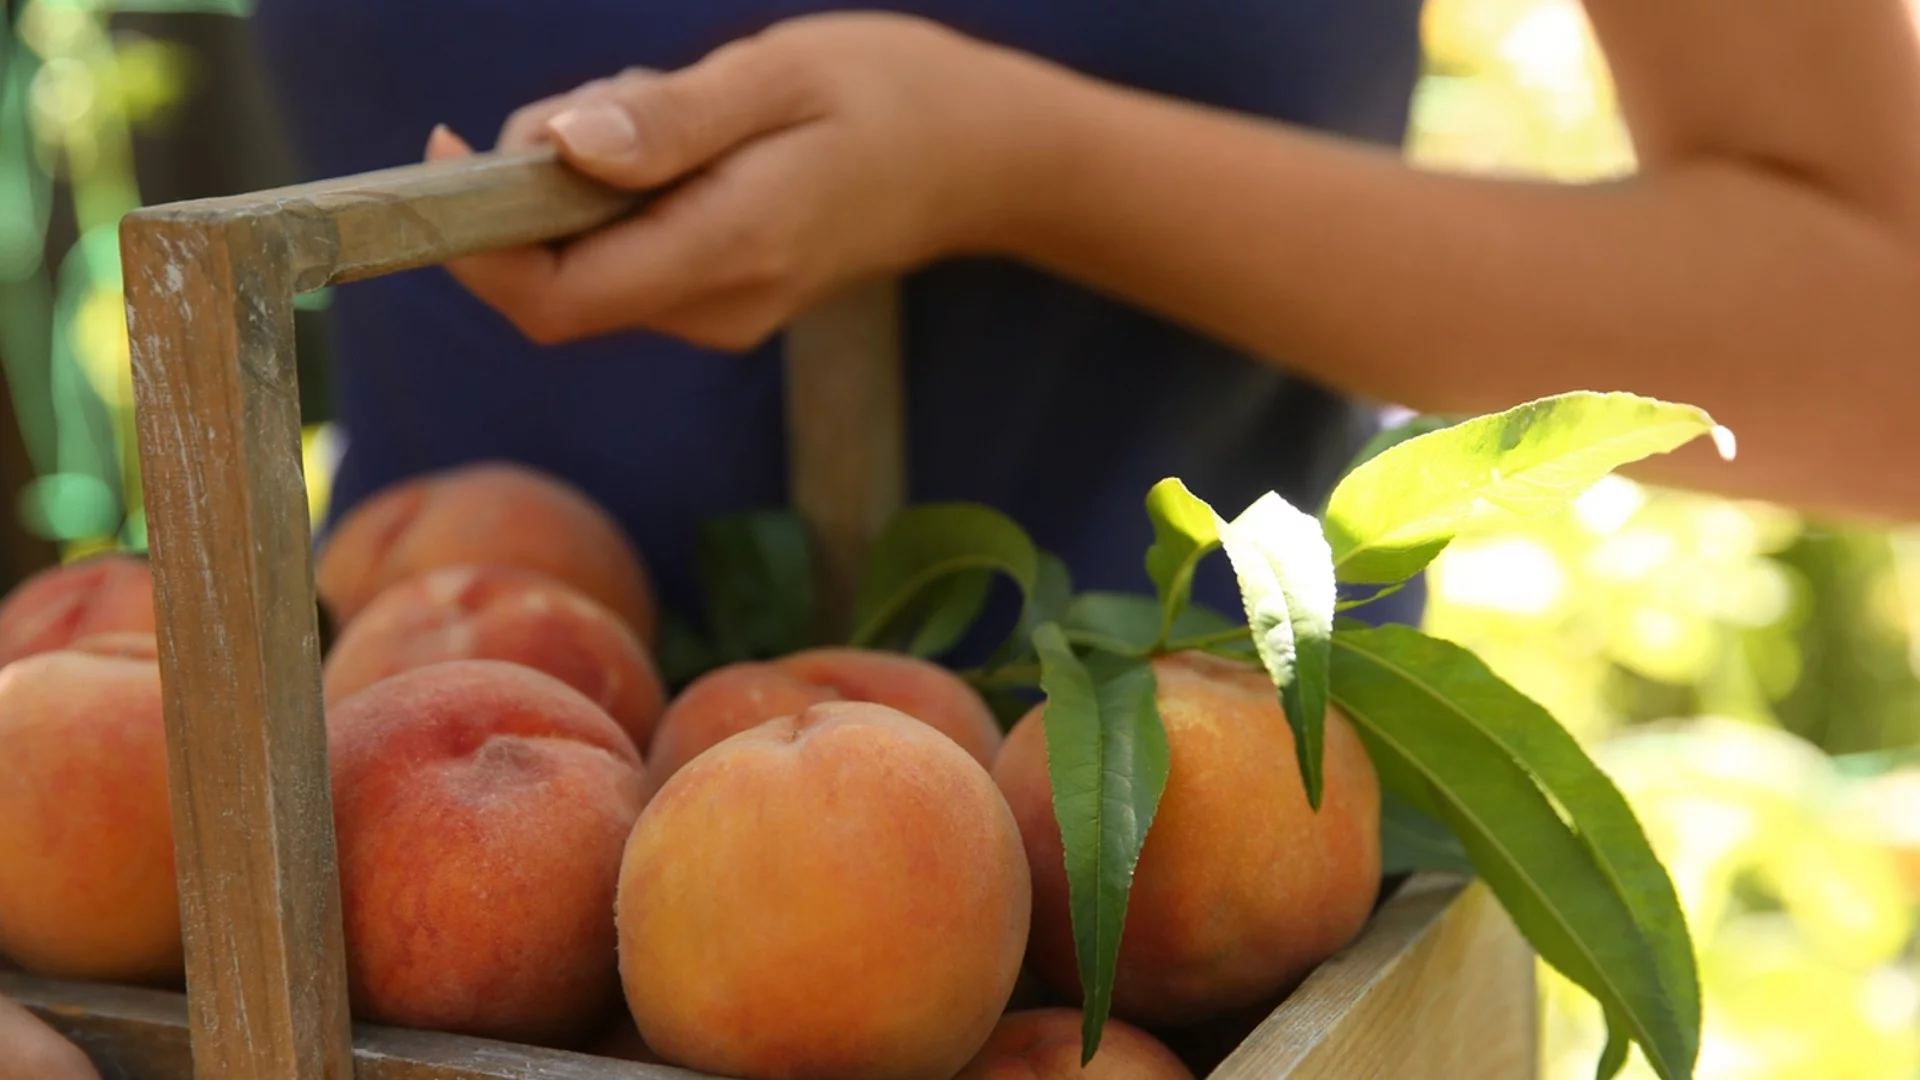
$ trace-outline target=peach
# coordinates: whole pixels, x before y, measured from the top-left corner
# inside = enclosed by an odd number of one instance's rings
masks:
[[[155,633],[155,620],[152,576],[146,560],[116,553],[44,569],[21,582],[0,604],[0,666],[30,655],[62,647],[84,637],[116,632]]]
[[[1098,1051],[1083,1069],[1081,1062],[1082,1013],[1074,1008],[1043,1008],[1005,1014],[986,1044],[954,1080],[1193,1080],[1193,1074],[1170,1049],[1139,1028],[1110,1017],[1104,1026]]]
[[[97,635],[17,661],[0,671],[0,885],[0,949],[29,971],[54,977],[171,984],[181,977],[183,957],[174,857],[160,676],[152,634]]]
[[[1158,705],[1170,747],[1169,779],[1139,860],[1126,914],[1112,1004],[1113,1014],[1150,1026],[1176,1026],[1210,1019],[1282,993],[1359,933],[1370,913],[1379,885],[1379,783],[1370,759],[1346,719],[1330,708],[1326,720],[1324,800],[1317,814],[1308,807],[1298,772],[1292,736],[1270,681],[1257,667],[1199,654],[1181,654],[1155,660]],[[1057,992],[1079,1000],[1079,987],[1060,834],[1052,803],[1041,704],[1015,725],[994,767],[995,778],[1020,823],[1032,873],[1035,902],[1029,957],[1037,973]]]
[[[504,661],[460,660],[414,668],[381,681],[332,705],[328,722],[351,997],[356,1015],[377,1022],[560,1046],[603,1027],[620,1000],[612,910],[622,847],[646,796],[639,755],[620,728],[586,697],[549,675]]]
[[[1028,874],[1015,821],[985,769],[950,739],[897,710],[873,703],[826,702],[728,738],[687,764],[659,790],[638,821],[626,848],[616,906],[622,977],[628,1004],[642,1037],[662,1058],[693,1069],[755,1080],[948,1080],[979,1050],[1008,1001],[1019,973],[1032,903]]]
[[[454,566],[411,578],[384,591],[337,638],[325,661],[324,682],[327,700],[340,700],[384,678],[415,667],[454,659],[492,659],[519,663],[560,679],[602,707],[640,747],[646,747],[664,705],[664,689],[652,659],[630,629],[607,609],[568,586],[532,572],[505,566]]]
[[[918,719],[954,740],[983,766],[990,766],[1001,742],[1001,732],[984,700],[958,676],[934,663],[899,653],[827,646],[803,651],[774,661],[737,663],[710,671],[693,681],[670,703],[658,726],[648,757],[657,786],[695,756],[724,739],[766,721],[794,714],[810,705],[837,699],[883,704]]]
[[[541,573],[575,588],[615,612],[650,648],[655,642],[656,625],[651,583],[642,560],[611,516],[579,490],[550,475],[519,464],[482,462],[429,473],[390,486],[349,511],[332,529],[316,560],[316,586],[324,606],[342,630],[386,588],[425,571],[462,564],[503,564]]]

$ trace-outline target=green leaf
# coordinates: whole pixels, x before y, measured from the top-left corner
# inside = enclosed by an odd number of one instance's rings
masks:
[[[898,624],[913,628],[912,637],[901,647],[906,653],[923,658],[936,657],[954,647],[968,632],[985,608],[994,574],[988,571],[964,571],[949,575],[931,584],[910,602]]]
[[[1400,424],[1383,429],[1371,438],[1354,456],[1342,472],[1343,478],[1385,451],[1412,439],[1459,423],[1459,417],[1436,414],[1419,414]]]
[[[1357,584],[1391,584],[1409,578],[1428,564],[1461,529],[1488,513],[1541,514],[1562,507],[1604,475],[1625,464],[1674,449],[1704,434],[1725,435],[1702,410],[1629,394],[1582,392],[1541,399],[1497,414],[1479,417],[1399,443],[1354,470],[1333,492],[1324,518],[1339,581]]]
[[[1002,573],[1011,578],[1025,597],[1033,596],[1040,557],[1026,532],[1011,518],[986,506],[966,503],[940,503],[908,507],[895,515],[871,549],[856,605],[855,630],[849,644],[862,647],[927,647],[943,640],[958,641],[980,612],[969,585],[955,585],[948,580],[957,575]]]
[[[1170,752],[1156,705],[1156,680],[1149,662],[1096,651],[1083,660],[1075,654],[1058,625],[1049,623],[1038,628],[1033,638],[1043,664],[1042,686],[1047,696],[1043,720],[1055,816],[1061,830],[1073,932],[1083,996],[1083,1068],[1096,1052],[1108,1012],[1134,870],[1168,777]]]
[[[1050,621],[1057,622],[1065,618],[1073,598],[1070,570],[1062,559],[1049,552],[1041,551],[1037,553],[1036,572],[1033,589],[1024,599],[1020,617],[1013,631],[983,666],[984,672],[994,672],[1035,654],[1031,636],[1040,624]]]
[[[813,644],[814,602],[813,552],[809,532],[797,515],[783,510],[731,515],[703,522],[697,531],[696,564],[704,595],[706,618],[715,649],[728,661],[773,657],[798,651]]]
[[[1153,648],[1162,631],[1162,606],[1152,598],[1134,594],[1095,590],[1073,596],[1061,622],[1071,639],[1106,638],[1120,646],[1112,651],[1144,653]],[[1252,643],[1244,625],[1203,604],[1189,603],[1174,622],[1169,637],[1170,645],[1190,640],[1225,636],[1238,629],[1241,652],[1250,651]]]
[[[719,651],[683,617],[675,610],[663,606],[659,616],[658,643],[654,657],[664,684],[669,691],[676,692],[698,676],[726,662]]]
[[[1546,711],[1500,679],[1468,651],[1401,626],[1340,632],[1334,636],[1333,695],[1380,763],[1383,784],[1446,824],[1539,954],[1598,999],[1608,1016],[1624,1026],[1665,1080],[1690,1076],[1698,1050],[1700,1013],[1693,954],[1675,891],[1622,796]]]
[[[1624,1068],[1631,1050],[1631,1042],[1625,1035],[1625,1026],[1616,1018],[1610,1017],[1608,1024],[1608,1037],[1596,1067],[1596,1080],[1613,1080]]]
[[[1269,491],[1230,523],[1221,523],[1217,532],[1237,575],[1254,644],[1279,693],[1295,742],[1298,762],[1310,807],[1318,810],[1323,792],[1322,763],[1330,644],[1337,596],[1330,551],[1319,522]]]
[[[1417,809],[1389,789],[1382,792],[1381,821],[1382,875],[1393,875],[1424,870],[1445,870],[1471,874],[1473,867],[1458,839],[1439,821]]]
[[[1219,517],[1210,505],[1192,494],[1178,478],[1167,478],[1154,485],[1145,501],[1156,539],[1145,554],[1146,569],[1160,600],[1161,620],[1153,645],[1164,644],[1190,600],[1192,579],[1199,562],[1219,545]]]

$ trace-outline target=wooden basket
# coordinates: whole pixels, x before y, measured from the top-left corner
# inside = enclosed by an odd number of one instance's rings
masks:
[[[140,454],[154,577],[188,992],[54,981],[0,971],[0,993],[19,1000],[80,1044],[111,1080],[248,1080],[691,1077],[687,1071],[437,1033],[354,1024],[349,1017],[294,350],[294,294],[490,249],[567,237],[631,212],[638,200],[580,177],[542,153],[421,165],[259,193],[150,208],[128,216],[121,232]],[[1289,996],[1212,1073],[1218,1078],[1522,1078],[1536,1073],[1533,955],[1484,885],[1419,874],[1383,902],[1362,937]],[[903,456],[895,291],[883,283],[834,299],[800,320],[786,336],[794,501],[820,541],[824,619],[843,627],[865,545],[901,501]]]

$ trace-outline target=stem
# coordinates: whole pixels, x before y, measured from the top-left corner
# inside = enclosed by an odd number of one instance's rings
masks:
[[[961,674],[962,678],[978,689],[1039,686],[1041,670],[1037,664],[1006,667],[992,672],[976,669]]]
[[[1089,631],[1079,630],[1063,630],[1064,635],[1071,644],[1084,646],[1115,654],[1137,658],[1141,658],[1150,655],[1153,650],[1136,646],[1122,639]]]
[[[1338,602],[1336,606],[1336,612],[1343,612],[1367,605],[1390,596],[1404,588],[1407,582],[1403,581],[1378,590],[1366,597]]]
[[[1247,639],[1251,631],[1245,626],[1238,626],[1226,630],[1168,643],[1162,651],[1168,653],[1184,651],[1207,651],[1221,645],[1232,644],[1238,639]]]

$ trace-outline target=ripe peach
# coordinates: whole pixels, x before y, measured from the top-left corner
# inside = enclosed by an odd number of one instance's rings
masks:
[[[644,563],[613,519],[583,493],[555,477],[518,464],[481,462],[421,475],[386,488],[347,513],[332,530],[316,561],[316,583],[321,601],[343,629],[382,591],[406,578],[441,567],[465,564],[504,564],[542,573],[577,589],[617,613],[650,648],[654,644],[656,627],[651,585]]]
[[[333,704],[328,721],[351,996],[356,1014],[368,1020],[528,1042],[562,1045],[602,1027],[619,1002],[612,905],[623,844],[646,797],[639,755],[606,713],[563,682],[535,670],[501,661],[463,659],[410,669]]]
[[[1370,913],[1379,886],[1379,787],[1371,761],[1346,719],[1330,708],[1326,722],[1324,799],[1317,814],[1308,807],[1299,775],[1291,732],[1267,675],[1255,667],[1197,653],[1156,659],[1157,701],[1170,746],[1170,776],[1141,855],[1129,901],[1112,1004],[1113,1013],[1140,1024],[1172,1026],[1202,1021],[1260,1001],[1291,986],[1359,933]],[[1013,727],[993,773],[1019,821],[1033,876],[1035,902],[1029,957],[1037,973],[1057,991],[1078,1000],[1079,989],[1061,841],[1048,776],[1042,704]]]
[[[394,585],[370,603],[336,640],[326,659],[324,678],[326,699],[336,701],[400,671],[454,659],[493,659],[518,663],[559,678],[605,709],[639,747],[646,747],[664,705],[664,691],[653,661],[634,634],[612,612],[568,586],[535,573],[506,566],[455,566],[432,571]]]
[[[115,554],[44,569],[22,582],[0,602],[0,667],[20,658],[58,648],[85,637],[108,633],[127,632],[152,634],[156,629],[151,571],[145,559]]]
[[[871,703],[826,702],[728,738],[678,771],[643,812],[626,847],[616,907],[625,995],[643,1039],[663,1058],[693,1069],[758,1080],[948,1080],[983,1044],[1010,997],[1021,963],[1032,901],[1016,824],[985,770],[952,741],[895,709]]]
[[[990,766],[1001,742],[1000,730],[984,701],[960,678],[937,664],[902,654],[847,648],[816,648],[771,661],[737,663],[708,672],[687,686],[669,705],[660,722],[648,755],[656,786],[695,756],[726,738],[771,719],[793,715],[809,705],[837,699],[885,704],[925,723],[953,739],[983,766]]]
[[[1193,1074],[1171,1050],[1141,1029],[1110,1017],[1104,1025],[1099,1049],[1083,1070],[1081,1063],[1081,1011],[1067,1008],[1042,1008],[1006,1014],[995,1028],[988,1042],[954,1080],[1193,1080]]]
[[[152,634],[97,635],[17,661],[0,672],[0,885],[0,949],[29,971],[55,977],[172,984],[181,976],[183,957],[175,871],[160,677]]]

